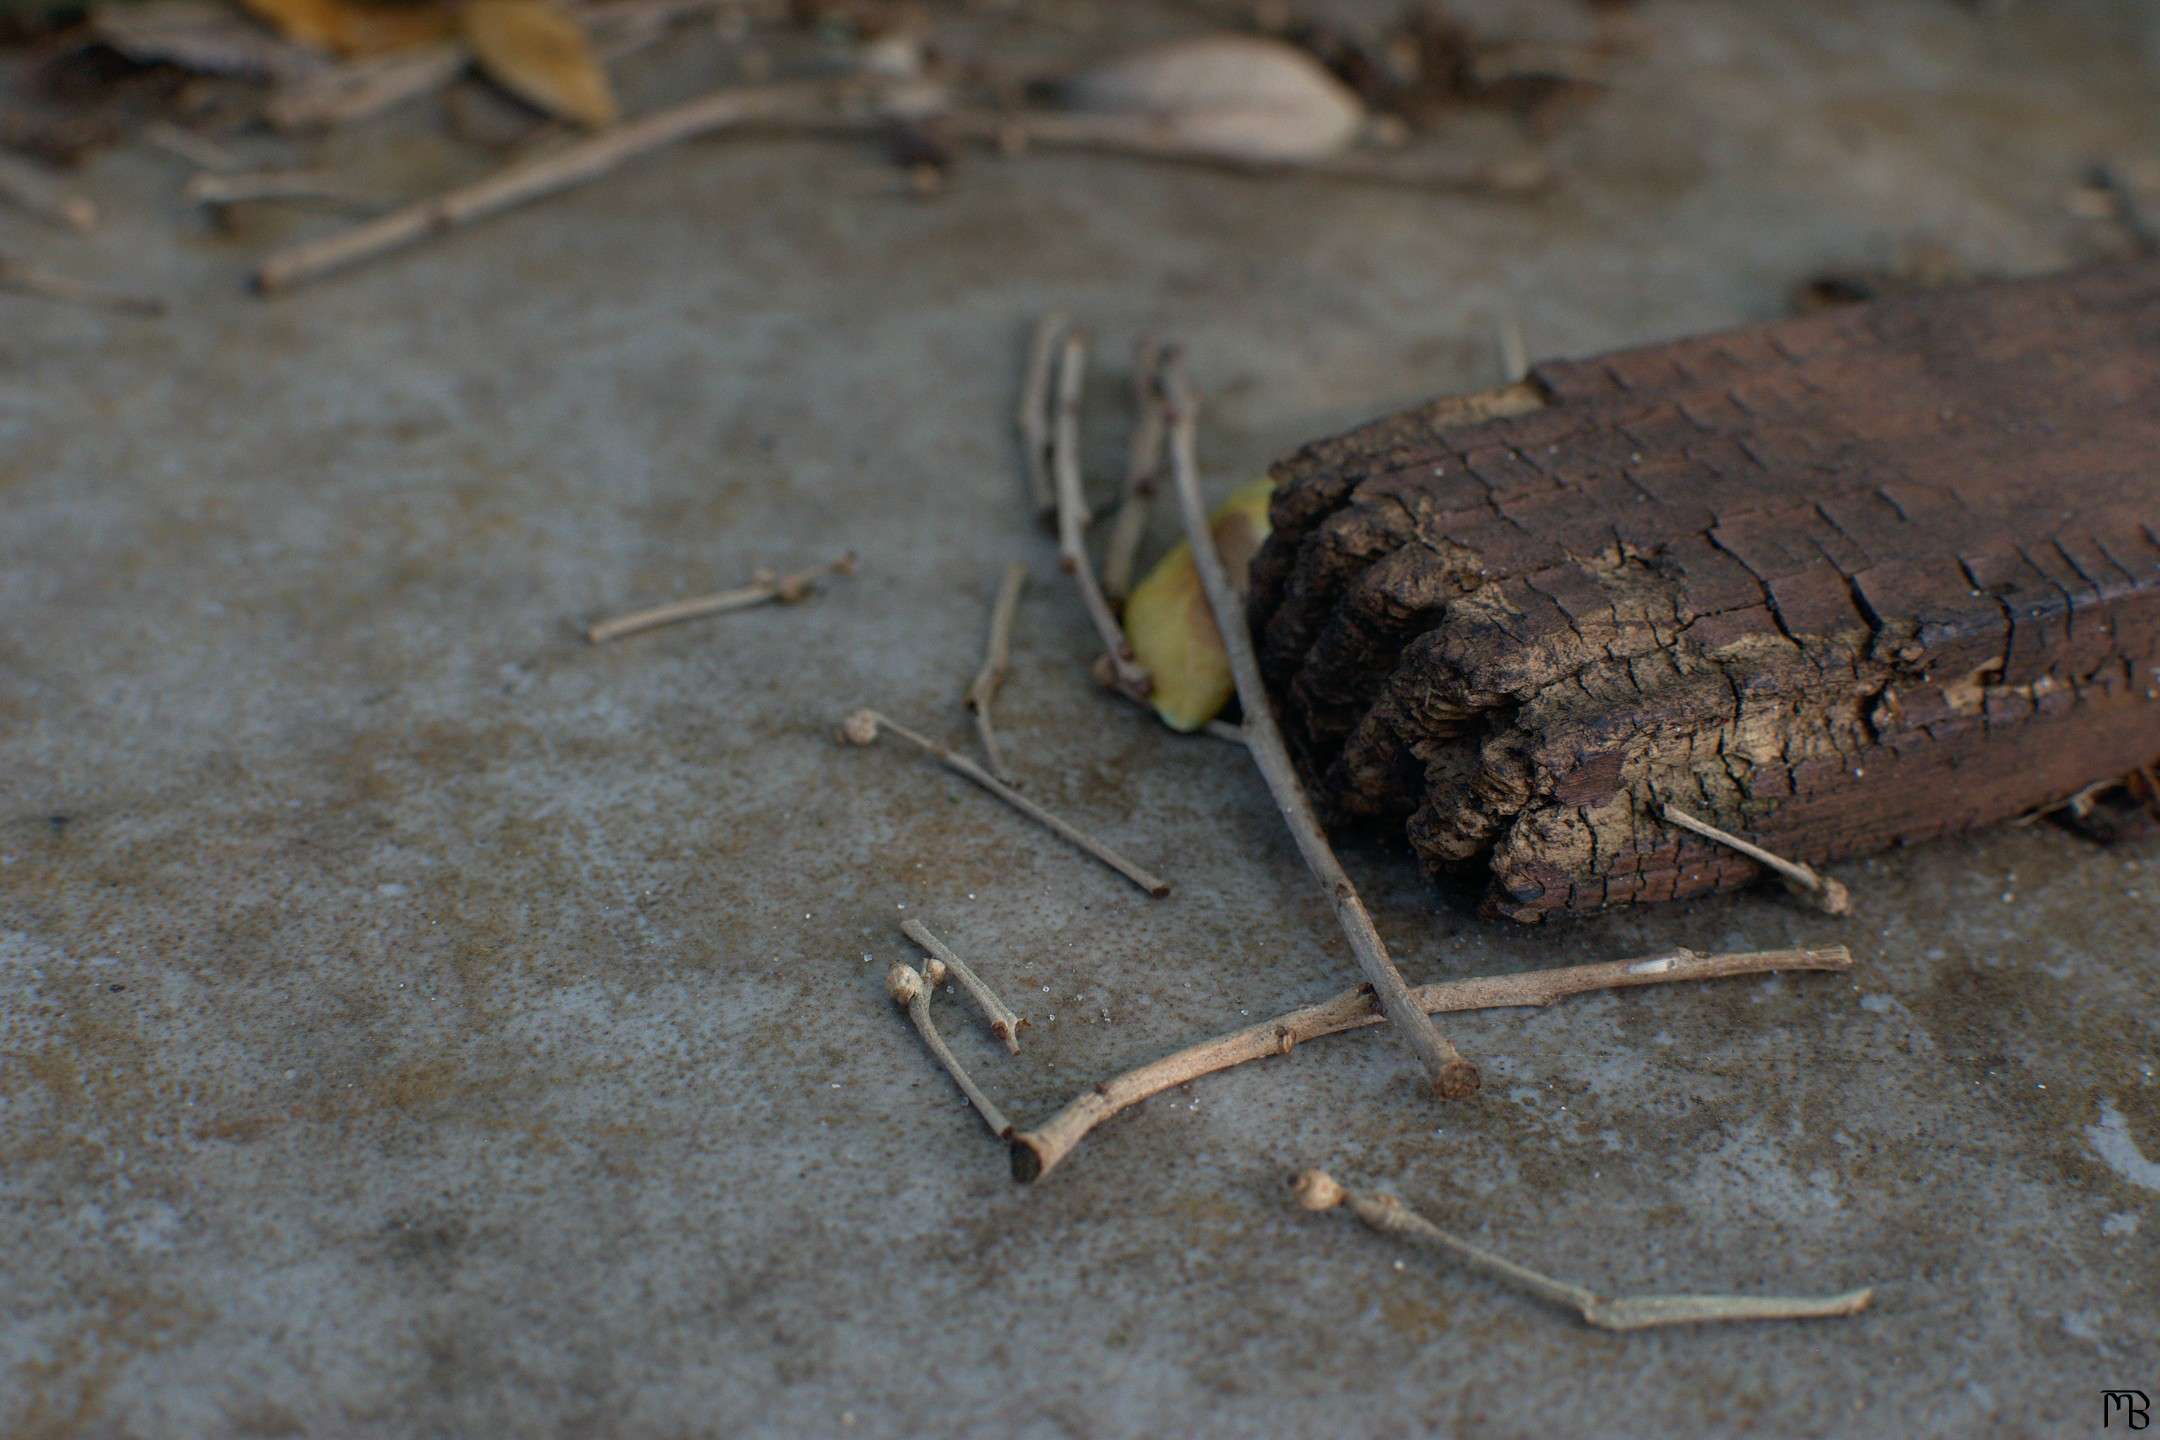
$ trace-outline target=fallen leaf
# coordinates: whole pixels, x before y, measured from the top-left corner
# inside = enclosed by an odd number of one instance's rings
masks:
[[[1166,724],[1178,731],[1197,730],[1218,715],[1236,691],[1228,660],[1201,585],[1188,543],[1182,542],[1161,560],[1133,591],[1123,618],[1129,642],[1154,681],[1150,701]],[[1264,476],[1236,490],[1210,517],[1211,530],[1233,582],[1242,594],[1252,557],[1270,532],[1268,507],[1274,481]]]
[[[1362,100],[1308,53],[1286,43],[1252,36],[1215,35],[1152,46],[1071,77],[1062,89],[1067,106],[1078,112],[1143,120],[1186,147],[1235,161],[1262,163],[1317,159],[1343,151],[1357,136],[1366,116]]]
[[[585,33],[574,18],[549,0],[472,0],[463,13],[464,34],[485,73],[513,94],[550,114],[596,128],[611,123],[619,116],[606,72],[594,56]]]
[[[442,40],[452,33],[455,21],[447,5],[436,3],[366,4],[355,0],[241,0],[243,7],[277,29],[288,40],[349,57],[372,56]]]

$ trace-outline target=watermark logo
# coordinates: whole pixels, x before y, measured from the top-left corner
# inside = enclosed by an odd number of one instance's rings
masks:
[[[2119,1416],[2129,1431],[2144,1431],[2151,1425],[2149,1398],[2144,1391],[2132,1389],[2110,1389],[2103,1391],[2103,1429],[2112,1428]]]

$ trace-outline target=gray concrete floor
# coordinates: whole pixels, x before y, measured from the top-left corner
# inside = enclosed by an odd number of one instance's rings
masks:
[[[1421,396],[1490,382],[1489,315],[1513,305],[1538,353],[1577,353],[1775,314],[1802,273],[1931,235],[1982,266],[2035,271],[2090,253],[2062,198],[2086,159],[2160,141],[2151,11],[2089,4],[2022,6],[1995,20],[1934,0],[1800,7],[1650,1],[1620,86],[1554,142],[1565,183],[1542,202],[1502,203],[1050,157],[970,165],[941,200],[911,201],[864,150],[803,141],[693,145],[546,205],[272,304],[239,293],[248,260],[313,216],[214,235],[183,214],[169,160],[120,151],[90,174],[115,220],[80,243],[1,219],[0,247],[175,296],[161,322],[0,302],[0,1434],[71,1435],[2084,1434],[2107,1386],[2160,1391],[2160,878],[2152,848],[2107,851],[2040,825],[1847,866],[1861,914],[1841,925],[1764,893],[1530,931],[1479,921],[1387,846],[1348,855],[1413,980],[1651,952],[1848,941],[1857,970],[1596,997],[1451,1025],[1488,1077],[1476,1102],[1439,1107],[1383,1033],[1340,1038],[1167,1095],[1105,1127],[1043,1185],[1024,1189],[881,993],[901,917],[923,915],[1035,1017],[1016,1060],[946,1009],[960,1051],[1020,1117],[1192,1038],[1344,988],[1354,967],[1248,764],[1219,742],[1175,739],[1091,689],[1089,631],[1017,497],[1006,423],[1020,333],[1048,305],[1085,317],[1114,358],[1148,324],[1187,336],[1212,401],[1202,438],[1218,488],[1299,440]],[[1505,1252],[1604,1288],[1883,1289],[1858,1321],[1614,1337],[1285,1200],[1283,1175],[1313,1162],[1385,1187]],[[988,592],[1011,557],[1032,567],[1002,718],[1032,792],[1173,878],[1154,902],[923,762],[833,744],[835,720],[866,700],[959,743]],[[583,620],[854,547],[863,573],[812,603],[586,647]],[[415,124],[337,141],[330,157],[411,193],[484,163]],[[1114,472],[1124,405],[1114,363],[1093,404],[1089,441]],[[711,56],[654,60],[655,97],[712,82]]]

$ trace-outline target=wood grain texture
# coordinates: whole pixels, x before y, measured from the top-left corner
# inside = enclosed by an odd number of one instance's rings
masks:
[[[1521,387],[1435,403],[1307,447],[1278,465],[1273,535],[1254,565],[1252,621],[1285,729],[1333,819],[1399,825],[1433,868],[1485,867],[1492,911],[1517,919],[1709,892],[1752,879],[1756,865],[1658,821],[1667,801],[1797,859],[1818,863],[2000,821],[2160,757],[2160,265],[2149,262],[1933,293],[1537,368]]]

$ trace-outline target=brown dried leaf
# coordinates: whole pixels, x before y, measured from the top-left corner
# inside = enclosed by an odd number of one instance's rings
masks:
[[[506,89],[545,112],[592,127],[610,125],[619,114],[607,74],[593,54],[586,35],[575,19],[549,0],[472,0],[463,13],[464,34],[483,70]]]
[[[240,0],[244,7],[294,42],[346,56],[374,56],[442,40],[452,33],[455,21],[448,6],[437,3],[368,4],[353,0]]]

